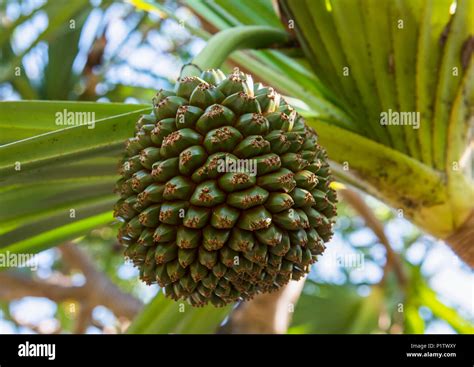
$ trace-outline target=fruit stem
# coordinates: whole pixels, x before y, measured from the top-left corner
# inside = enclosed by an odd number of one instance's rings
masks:
[[[190,64],[184,66],[181,72],[181,77],[192,76],[199,76],[199,69],[204,70],[215,68],[219,68],[233,51],[240,49],[247,49],[270,48],[289,46],[290,36],[284,30],[266,26],[240,26],[224,30],[212,36],[204,48],[194,59]]]

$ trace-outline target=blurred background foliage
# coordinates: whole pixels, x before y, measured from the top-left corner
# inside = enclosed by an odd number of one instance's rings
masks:
[[[183,64],[189,61],[205,44],[204,36],[216,30],[181,1],[161,1],[152,6],[141,0],[125,2],[101,0],[50,1],[30,0],[0,0],[0,100],[55,100],[117,102],[148,104],[156,90],[171,87]],[[389,247],[367,227],[363,218],[343,199],[339,205],[336,234],[310,275],[294,312],[290,333],[472,333],[474,316],[472,271],[457,258],[442,242],[425,235],[395,212],[375,199],[364,195],[364,200],[382,225]],[[85,327],[78,328],[84,303],[79,299],[58,299],[34,296],[30,297],[27,290],[15,300],[8,296],[6,280],[0,277],[0,333],[32,332],[45,333],[62,332],[115,333],[125,331],[130,321],[103,305],[93,305]],[[92,264],[124,293],[132,295],[141,302],[148,302],[160,290],[155,286],[148,287],[138,281],[137,273],[130,263],[123,263],[122,250],[116,241],[116,226],[112,224],[94,230],[73,242],[90,258]],[[152,302],[162,318],[147,326],[149,332],[214,332],[230,309],[208,317],[205,309],[177,313],[175,305],[159,297]],[[46,284],[54,284],[66,287],[79,287],[85,284],[84,272],[70,264],[61,249],[49,249],[39,254],[39,267],[36,271],[17,269],[14,274]],[[194,8],[215,6],[213,2],[196,1],[191,2]],[[271,1],[253,0],[256,7],[271,8]],[[1,142],[8,141],[8,131],[2,130]],[[236,0],[231,5],[237,7],[242,3]]]

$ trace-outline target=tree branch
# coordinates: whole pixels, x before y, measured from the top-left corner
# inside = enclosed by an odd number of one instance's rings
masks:
[[[142,302],[131,295],[123,292],[103,273],[96,268],[90,257],[73,244],[66,244],[59,248],[66,263],[73,269],[81,271],[86,279],[86,283],[82,286],[63,285],[35,279],[21,274],[10,271],[0,272],[0,299],[10,301],[29,296],[34,297],[44,297],[56,302],[61,302],[72,299],[80,302],[80,307],[75,332],[82,333],[86,331],[87,327],[91,322],[91,313],[95,306],[102,305],[111,310],[116,316],[131,319],[140,311],[143,306]]]
[[[286,333],[291,320],[295,305],[300,295],[304,285],[305,278],[298,281],[292,281],[281,289],[275,292],[264,294],[260,294],[250,301],[243,302],[232,312],[228,322],[222,327],[219,333],[240,334],[281,334]]]
[[[9,301],[29,296],[34,297],[43,297],[48,298],[56,302],[61,302],[70,299],[80,299],[85,297],[86,295],[84,287],[72,287],[53,284],[47,282],[35,280],[21,274],[17,274],[11,271],[0,272],[0,284],[3,284],[0,288],[0,298]]]
[[[454,252],[472,268],[474,267],[474,209],[463,225],[447,238],[446,237],[446,242],[450,245]]]
[[[374,233],[377,237],[380,243],[385,247],[387,255],[387,262],[384,270],[384,278],[388,271],[393,269],[400,285],[403,286],[406,284],[407,280],[403,270],[402,265],[398,256],[393,250],[385,234],[383,225],[375,216],[372,210],[365,202],[361,196],[356,191],[346,188],[338,191],[338,194],[342,196],[347,203],[363,218],[366,224]]]
[[[83,301],[80,301],[80,305],[79,312],[76,322],[74,333],[78,334],[82,334],[86,332],[87,328],[91,323],[92,319],[92,312],[95,306],[86,300]]]
[[[112,310],[117,315],[126,317],[130,319],[134,317],[143,306],[142,302],[129,294],[123,292],[104,274],[97,270],[89,256],[82,251],[76,246],[72,244],[66,244],[59,248],[65,261],[74,269],[80,270],[84,275],[87,283],[83,286],[88,290],[88,301],[95,305],[103,305]]]

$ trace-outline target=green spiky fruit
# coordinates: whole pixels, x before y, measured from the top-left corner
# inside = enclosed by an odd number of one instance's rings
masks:
[[[324,243],[331,238],[336,199],[335,191],[329,187],[331,180],[325,152],[317,143],[317,135],[289,105],[271,88],[253,83],[251,77],[236,70],[227,77],[219,70],[210,70],[197,77],[187,77],[179,79],[174,92],[161,91],[155,96],[153,114],[141,117],[137,124],[135,136],[127,140],[125,157],[120,164],[121,178],[116,185],[121,197],[116,206],[115,217],[124,223],[119,233],[119,240],[126,247],[125,254],[140,270],[141,279],[149,284],[158,282],[168,296],[176,300],[187,299],[194,307],[210,303],[220,306],[239,300],[251,299],[256,294],[276,290],[290,281],[302,277],[325,248]]]

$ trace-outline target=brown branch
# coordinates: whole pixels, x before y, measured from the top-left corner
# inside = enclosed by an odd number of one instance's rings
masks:
[[[407,281],[402,265],[398,256],[393,250],[385,234],[383,225],[375,216],[372,210],[358,193],[350,189],[340,189],[338,192],[345,200],[364,220],[367,226],[374,232],[381,244],[385,247],[387,255],[387,262],[384,270],[384,278],[389,270],[393,270],[401,286],[405,285]]]
[[[464,261],[472,268],[474,267],[474,210],[473,210],[463,225],[447,238],[446,237],[446,241],[457,255]]]
[[[282,334],[287,332],[295,305],[300,295],[304,285],[305,278],[298,281],[293,281],[276,292],[258,295],[253,300],[241,303],[232,313],[228,321],[221,329],[218,333],[241,334]]]
[[[65,261],[72,270],[76,269],[83,273],[86,283],[82,286],[75,286],[56,284],[50,282],[34,279],[30,277],[10,271],[0,272],[0,298],[9,301],[29,296],[34,297],[44,297],[57,302],[62,302],[68,300],[77,300],[80,304],[80,308],[75,331],[82,334],[91,322],[91,312],[95,306],[102,305],[110,309],[116,316],[131,319],[140,311],[143,306],[142,302],[131,295],[123,292],[103,273],[96,268],[90,257],[73,244],[67,244],[59,248]]]
[[[87,301],[82,301],[80,302],[79,313],[76,322],[74,333],[78,334],[82,334],[86,332],[87,328],[91,323],[92,319],[92,312],[94,308],[94,305],[89,302],[86,300]]]
[[[43,297],[48,298],[56,302],[61,302],[70,299],[83,299],[86,295],[84,287],[72,287],[53,284],[43,281],[39,281],[20,274],[15,273],[11,271],[0,272],[0,298],[9,301],[29,296],[34,297]]]
[[[134,317],[140,310],[143,306],[142,302],[129,294],[123,292],[103,273],[97,269],[89,256],[73,244],[66,244],[59,248],[62,254],[64,261],[68,263],[72,269],[80,270],[86,278],[86,283],[84,286],[88,294],[87,298],[88,302],[94,305],[103,305],[111,310],[118,316],[124,316],[130,319]]]

